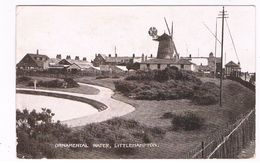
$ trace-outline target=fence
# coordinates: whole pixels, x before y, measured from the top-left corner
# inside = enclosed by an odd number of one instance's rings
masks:
[[[231,125],[228,125],[226,129],[222,129],[221,134],[216,135],[213,137],[209,139],[204,141],[193,150],[188,153],[186,157],[195,159],[198,158],[236,158],[243,148],[245,148],[247,144],[251,141],[255,139],[255,110],[252,110],[242,118],[235,123]]]
[[[227,79],[228,79],[238,82],[248,88],[253,91],[255,91],[255,85],[247,81],[242,79],[239,77],[228,76]]]

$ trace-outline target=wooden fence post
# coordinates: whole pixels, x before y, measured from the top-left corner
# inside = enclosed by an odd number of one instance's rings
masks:
[[[202,152],[201,151],[202,157],[203,159],[204,157],[204,142],[202,141],[201,146],[201,150]]]

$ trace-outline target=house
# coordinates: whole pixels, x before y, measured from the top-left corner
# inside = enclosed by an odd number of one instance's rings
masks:
[[[103,54],[95,54],[95,57],[93,61],[91,61],[93,65],[93,66],[98,67],[101,65],[105,65],[106,60],[107,56]]]
[[[239,64],[237,64],[232,61],[228,62],[225,66],[225,74],[226,76],[230,76],[232,75],[236,77],[240,77],[241,73],[240,62],[237,63]]]
[[[65,66],[57,64],[61,61],[61,55],[59,54],[55,57],[57,58],[50,58],[44,62],[43,68],[46,70],[51,69],[58,69],[56,68],[60,69],[64,67]]]
[[[131,56],[118,56],[116,53],[114,57],[110,56],[112,55],[110,54],[107,56],[103,54],[96,54],[94,60],[93,59],[92,63],[95,67],[99,67],[101,65],[114,65],[125,66],[129,63],[133,63],[137,62],[140,63],[142,59],[141,57],[136,57],[134,53],[131,58]]]
[[[44,68],[44,62],[50,58],[47,55],[39,54],[39,50],[37,50],[36,54],[31,53],[27,53],[16,66],[18,69],[35,70],[43,70]]]
[[[186,59],[180,58],[175,64],[174,66],[178,68],[179,70],[194,71],[196,72],[197,70],[196,64],[195,64],[190,61]]]
[[[162,59],[155,58],[147,60],[146,60],[140,63],[140,70],[146,71],[151,70],[162,70],[166,68],[167,67],[169,67],[175,65],[175,62],[171,59]]]

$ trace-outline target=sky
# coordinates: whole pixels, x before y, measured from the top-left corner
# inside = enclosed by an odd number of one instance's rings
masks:
[[[41,54],[46,54],[53,59],[57,54],[61,54],[63,58],[69,55],[73,58],[76,56],[85,57],[90,61],[94,58],[96,53],[109,54],[114,55],[116,46],[118,56],[132,56],[133,52],[137,56],[141,56],[142,52],[146,55],[157,55],[158,42],[152,40],[148,33],[149,27],[155,27],[158,31],[158,35],[168,32],[164,20],[165,16],[170,26],[173,20],[173,37],[177,50],[181,57],[185,57],[189,55],[195,56],[206,57],[215,50],[215,38],[202,23],[205,23],[214,34],[216,27],[216,19],[223,6],[18,6],[16,10],[16,62],[18,63],[26,53],[35,53],[38,48]],[[255,8],[252,6],[225,6],[228,16],[227,21],[230,28],[233,39],[241,66],[243,71],[255,72]],[[224,32],[224,63],[231,61],[238,62],[228,30],[227,25],[224,25]],[[218,39],[221,40],[221,19],[217,19],[217,31]],[[217,47],[217,57],[220,57],[220,45],[218,42]]]

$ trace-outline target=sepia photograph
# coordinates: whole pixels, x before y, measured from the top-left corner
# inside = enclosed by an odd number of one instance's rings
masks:
[[[256,123],[255,117],[256,93],[256,10],[255,6],[245,5],[142,5],[131,6],[109,5],[92,6],[84,5],[17,5],[15,16],[15,65],[16,81],[15,85],[16,154],[17,159],[203,159],[255,159]]]

